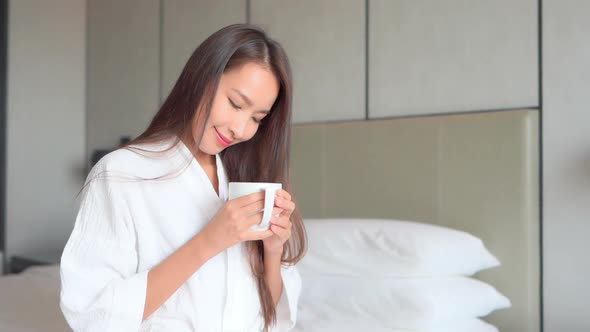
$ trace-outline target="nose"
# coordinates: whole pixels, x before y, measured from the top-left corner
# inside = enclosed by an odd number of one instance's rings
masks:
[[[231,138],[234,140],[242,140],[244,136],[247,124],[247,119],[245,120],[239,119],[235,119],[235,120],[229,128],[231,133],[233,137]]]

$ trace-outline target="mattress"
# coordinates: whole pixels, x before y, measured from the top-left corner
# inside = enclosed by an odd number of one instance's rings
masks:
[[[61,332],[70,330],[59,308],[59,302],[60,282],[58,265],[50,265],[30,268],[19,274],[5,276],[0,278],[0,331],[13,332]]]

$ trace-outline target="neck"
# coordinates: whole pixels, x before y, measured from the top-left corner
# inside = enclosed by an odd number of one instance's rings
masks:
[[[187,142],[187,141],[183,139],[183,143],[187,146],[194,158],[202,165],[214,165],[216,162],[215,158],[217,157],[214,155],[210,155],[203,152],[195,146],[194,141]]]
[[[210,155],[200,152],[197,157],[195,157],[199,163],[199,164],[204,165],[215,165],[216,163],[215,157],[214,155]]]

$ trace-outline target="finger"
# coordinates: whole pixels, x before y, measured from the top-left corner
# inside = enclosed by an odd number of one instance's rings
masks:
[[[260,223],[262,220],[263,212],[259,212],[249,216],[245,219],[245,225],[249,227]]]
[[[241,207],[260,201],[264,201],[265,196],[264,192],[258,192],[254,193],[243,196],[233,199],[239,207]]]
[[[247,217],[255,214],[260,211],[264,209],[264,200],[260,201],[256,201],[249,204],[241,207],[240,212],[243,216]]]
[[[247,217],[246,220],[246,225],[250,226],[258,224],[262,221],[263,213],[265,212],[261,211],[257,213],[258,209],[254,214]],[[278,208],[273,208],[272,216],[276,215],[280,213],[281,213],[282,209]]]
[[[286,217],[280,217],[273,220],[271,220],[271,224],[273,224],[281,227],[287,229],[291,229],[292,225],[292,222]]]
[[[288,239],[290,236],[290,230],[284,228],[276,225],[271,225],[270,229],[269,230],[273,232],[275,234],[280,238],[284,240],[284,239]]]
[[[295,207],[295,203],[291,201],[287,201],[282,198],[277,198],[275,201],[275,206],[279,207],[284,209],[290,213],[290,212],[294,211]]]
[[[283,208],[275,207],[274,206],[272,214],[272,218],[274,218],[278,217],[283,214],[285,210]]]
[[[249,231],[244,237],[246,241],[249,241],[262,240],[274,235],[274,233],[269,229],[270,230],[260,231]]]
[[[286,191],[284,189],[280,189],[280,190],[276,192],[277,195],[282,197],[286,199],[287,200],[292,200],[292,198],[290,194]]]

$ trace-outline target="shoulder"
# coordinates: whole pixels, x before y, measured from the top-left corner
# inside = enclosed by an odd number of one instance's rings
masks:
[[[183,164],[191,160],[183,153],[183,149],[175,139],[172,138],[153,143],[144,143],[130,146],[125,148],[121,148],[111,152],[103,157],[98,162],[92,169],[89,176],[100,176],[103,174],[109,177],[115,177],[132,179],[143,178],[152,178],[162,176],[172,172]]]

